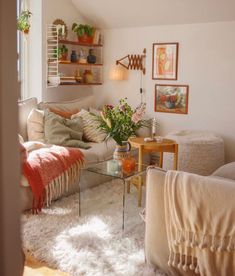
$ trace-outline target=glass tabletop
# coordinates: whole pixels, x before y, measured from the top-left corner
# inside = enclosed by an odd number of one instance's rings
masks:
[[[124,180],[125,180],[131,177],[136,176],[143,174],[146,170],[148,166],[148,165],[143,164],[140,169],[138,163],[135,165],[135,169],[133,171],[129,172],[124,172],[120,166],[117,170],[110,169],[110,163],[111,163],[115,160],[108,160],[106,161],[105,161],[91,165],[85,169],[85,170],[96,173],[101,175],[110,176],[114,178],[120,178]]]

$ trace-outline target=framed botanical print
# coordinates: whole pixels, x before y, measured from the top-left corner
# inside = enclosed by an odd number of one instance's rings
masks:
[[[153,46],[152,67],[152,79],[163,80],[177,80],[178,68],[178,52],[179,44],[177,43],[154,43]]]
[[[188,100],[189,86],[187,85],[172,85],[156,84],[155,87],[155,112],[164,112],[171,113],[184,114],[188,114]]]

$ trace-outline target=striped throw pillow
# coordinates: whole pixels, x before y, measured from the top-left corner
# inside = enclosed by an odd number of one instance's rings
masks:
[[[107,135],[103,131],[98,128],[99,125],[94,116],[90,114],[87,110],[82,109],[81,111],[71,116],[71,119],[78,117],[81,117],[83,122],[83,135],[84,139],[90,142],[93,142],[98,143],[103,142]]]

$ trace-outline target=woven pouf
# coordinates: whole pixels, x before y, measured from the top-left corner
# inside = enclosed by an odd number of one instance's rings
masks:
[[[178,144],[179,149],[178,162],[178,170],[194,173],[202,175],[209,175],[213,173],[216,169],[224,164],[224,143],[222,139],[211,132],[203,132],[195,131],[183,130],[173,133],[169,133],[166,138],[175,140]],[[169,153],[164,153],[163,163],[163,167],[166,171],[173,168],[173,154]]]

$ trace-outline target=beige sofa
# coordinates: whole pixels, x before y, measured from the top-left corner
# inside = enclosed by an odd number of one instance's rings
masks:
[[[28,141],[27,130],[27,119],[29,114],[33,108],[44,109],[49,108],[58,109],[64,111],[70,111],[78,109],[79,110],[84,109],[89,110],[90,107],[97,108],[96,103],[94,96],[88,96],[73,101],[63,102],[44,102],[38,103],[36,98],[32,98],[21,101],[20,100],[18,104],[19,112],[19,134],[23,137],[24,141]],[[110,141],[99,143],[88,143],[92,147],[89,149],[79,149],[83,152],[85,161],[85,168],[95,163],[104,161],[112,158],[115,146],[115,142],[112,140],[108,140]],[[81,177],[79,185],[77,183],[69,188],[67,195],[71,194],[78,191],[80,185],[81,190],[92,187],[109,180],[110,178],[82,170]],[[27,187],[22,187],[21,190],[22,204],[23,204],[22,208],[25,210],[31,208],[32,200],[32,195],[31,188]],[[142,128],[138,135],[144,136],[148,136],[148,130]],[[145,162],[149,163],[150,157],[145,155]],[[137,151],[133,154],[137,155]]]
[[[18,104],[19,112],[19,134],[23,137],[24,141],[28,141],[27,130],[27,119],[30,112],[33,108],[43,109],[48,108],[52,108],[59,109],[65,111],[70,111],[76,109],[87,109],[87,110],[91,107],[95,108],[95,100],[93,96],[88,96],[90,97],[81,98],[77,100],[68,102],[51,102],[46,103],[44,102],[38,103],[36,98],[32,98],[21,101],[20,100]],[[115,142],[111,140],[107,142],[97,143],[88,143],[92,148],[85,150],[86,149],[81,149],[84,155],[85,161],[86,166],[112,158],[112,156],[115,146]],[[104,177],[84,171],[83,171],[81,175],[80,186],[82,190],[89,187],[95,186],[105,181]],[[22,206],[23,210],[31,208],[32,200],[32,193],[30,187],[21,187]],[[76,184],[70,187],[67,194],[71,194],[78,191],[78,183],[74,183]]]
[[[197,275],[190,270],[186,272],[180,271],[171,266],[171,267],[168,266],[168,262],[169,252],[166,231],[165,217],[164,206],[164,184],[166,172],[160,168],[154,167],[149,167],[147,172],[146,189],[146,215],[145,219],[146,223],[145,242],[145,249],[146,259],[149,265],[159,268],[169,275]],[[235,186],[235,162],[224,165],[218,169],[209,177],[212,178],[221,178],[225,181],[230,181],[234,182],[234,188]],[[215,275],[227,276],[225,275],[234,275],[229,266],[226,267],[223,273],[219,272]]]

